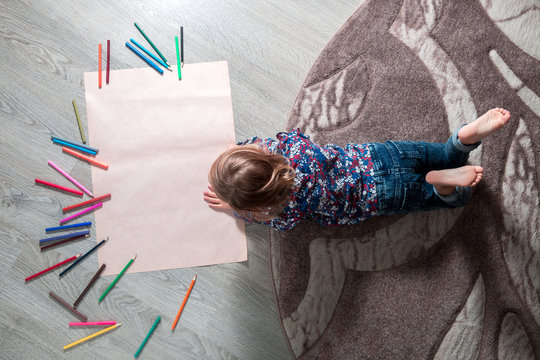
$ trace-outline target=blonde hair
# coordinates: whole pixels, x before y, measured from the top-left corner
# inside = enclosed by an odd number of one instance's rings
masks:
[[[255,145],[246,145],[244,146],[236,146],[222,153],[214,162],[209,172],[209,182],[217,196],[222,200],[227,202],[230,206],[240,214],[258,220],[268,220],[274,218],[282,209],[289,196],[289,192],[294,182],[295,173],[285,156],[271,153]]]

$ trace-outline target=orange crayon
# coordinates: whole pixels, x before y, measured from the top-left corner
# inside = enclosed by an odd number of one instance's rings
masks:
[[[104,169],[108,169],[108,164],[104,163],[101,162],[83,155],[66,147],[62,147],[63,151],[80,159],[84,160],[96,166],[100,167]]]

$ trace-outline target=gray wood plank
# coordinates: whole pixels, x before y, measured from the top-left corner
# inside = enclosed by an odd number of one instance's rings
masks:
[[[119,359],[132,357],[156,317],[161,314],[162,321],[141,355],[148,359],[178,358],[189,359],[289,359],[290,355],[280,325],[274,298],[268,261],[266,228],[254,225],[247,226],[249,261],[242,263],[126,275],[101,304],[96,300],[113,278],[101,277],[78,308],[91,319],[114,319],[124,324],[110,334],[64,352],[63,346],[90,333],[96,329],[69,329],[66,323],[76,319],[47,296],[50,289],[72,303],[98,268],[96,255],[90,257],[60,280],[57,271],[25,284],[24,278],[78,252],[84,252],[96,243],[95,233],[88,239],[40,253],[37,244],[38,239],[45,237],[44,229],[57,223],[64,206],[78,202],[78,198],[35,185],[34,178],[50,179],[65,185],[71,185],[46,164],[52,159],[90,188],[91,178],[89,165],[65,155],[49,140],[52,134],[79,141],[79,133],[71,102],[75,98],[86,131],[83,72],[97,70],[97,46],[110,38],[112,47],[111,68],[116,69],[146,66],[123,45],[131,37],[143,40],[132,22],[137,21],[160,48],[171,64],[175,62],[174,37],[184,25],[186,63],[227,60],[229,64],[236,132],[238,139],[254,136],[269,137],[282,130],[299,87],[323,46],[359,6],[362,1],[248,1],[220,0],[158,1],[144,0],[134,1],[32,0],[22,1],[0,0],[0,359],[87,358]],[[198,280],[175,333],[169,328],[194,272],[198,274]],[[94,220],[89,214],[81,220]]]

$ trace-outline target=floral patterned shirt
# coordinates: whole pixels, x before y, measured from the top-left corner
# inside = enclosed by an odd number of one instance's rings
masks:
[[[355,224],[376,214],[377,210],[377,197],[375,184],[373,178],[373,165],[369,148],[364,144],[349,144],[344,148],[331,144],[320,146],[315,144],[297,129],[289,133],[282,132],[277,135],[277,139],[262,139],[255,137],[238,144],[259,144],[274,153],[280,154],[287,158],[295,172],[294,184],[291,189],[289,198],[280,214],[274,219],[267,221],[257,221],[241,216],[247,222],[258,222],[279,230],[287,230],[293,228],[301,219],[311,219],[323,225],[336,225]]]

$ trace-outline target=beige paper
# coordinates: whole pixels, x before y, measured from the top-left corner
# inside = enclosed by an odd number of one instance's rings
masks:
[[[206,188],[208,171],[213,161],[227,146],[235,141],[232,105],[227,62],[186,64],[182,69],[183,80],[179,81],[176,70],[159,75],[153,68],[131,69],[111,71],[109,84],[98,89],[98,72],[84,73],[87,113],[90,145],[100,149],[96,158],[109,164],[108,171],[92,166],[92,191],[95,196],[111,193],[111,199],[95,212],[97,241],[109,236],[109,241],[99,249],[99,264],[106,264],[105,274],[118,274],[133,255],[138,254],[136,259],[129,269],[129,273],[243,261],[248,260],[244,223],[233,217],[210,209],[201,197]]]

